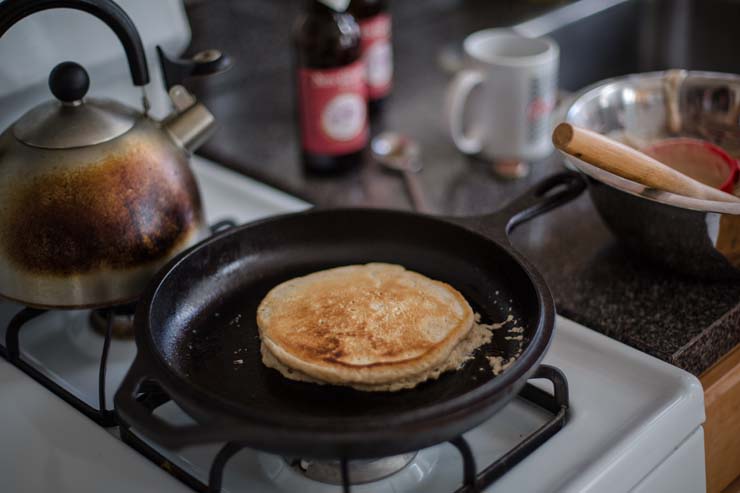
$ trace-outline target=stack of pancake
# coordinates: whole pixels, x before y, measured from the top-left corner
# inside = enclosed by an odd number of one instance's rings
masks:
[[[442,372],[458,369],[477,347],[490,339],[490,331],[476,332],[473,311],[462,295],[450,285],[429,278],[398,265],[373,263],[333,268],[287,281],[273,288],[262,301],[257,312],[263,363],[290,379],[315,383],[346,386],[365,391],[394,391],[413,387],[424,381],[437,378]]]

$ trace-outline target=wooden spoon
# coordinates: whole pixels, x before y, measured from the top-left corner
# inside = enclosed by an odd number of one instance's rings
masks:
[[[560,123],[553,132],[552,140],[555,147],[598,168],[649,187],[681,195],[708,200],[740,203],[740,198],[711,187],[689,177],[639,151],[598,133],[566,123]]]

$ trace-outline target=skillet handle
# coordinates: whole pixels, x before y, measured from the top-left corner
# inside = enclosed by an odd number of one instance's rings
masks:
[[[114,398],[115,409],[118,417],[126,427],[132,427],[147,437],[167,447],[174,448],[180,448],[193,443],[213,442],[224,441],[223,430],[230,427],[222,421],[218,426],[211,424],[200,424],[176,425],[168,422],[153,414],[155,408],[170,399],[167,393],[160,383],[151,378],[141,357],[137,355]],[[167,397],[153,406],[147,405],[141,398],[143,386],[148,386],[150,390],[156,389]]]
[[[560,206],[578,197],[586,189],[586,182],[580,174],[572,171],[566,171],[546,178],[507,204],[501,209],[493,213],[463,220],[466,225],[490,237],[506,239],[515,228],[533,218]]]

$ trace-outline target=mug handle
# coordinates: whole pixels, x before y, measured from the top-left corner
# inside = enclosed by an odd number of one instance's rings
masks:
[[[446,110],[450,133],[454,143],[459,150],[466,154],[478,154],[482,149],[483,144],[480,136],[465,132],[464,128],[465,120],[465,111],[466,103],[472,91],[485,80],[484,75],[481,71],[468,69],[460,72],[456,75],[448,89],[446,99]]]

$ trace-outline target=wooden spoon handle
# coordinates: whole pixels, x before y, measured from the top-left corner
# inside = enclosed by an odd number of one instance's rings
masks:
[[[598,133],[566,123],[560,123],[554,130],[552,139],[555,147],[601,169],[649,187],[686,196],[709,200],[729,202],[740,202],[740,198],[704,184],[685,175],[639,151]]]

